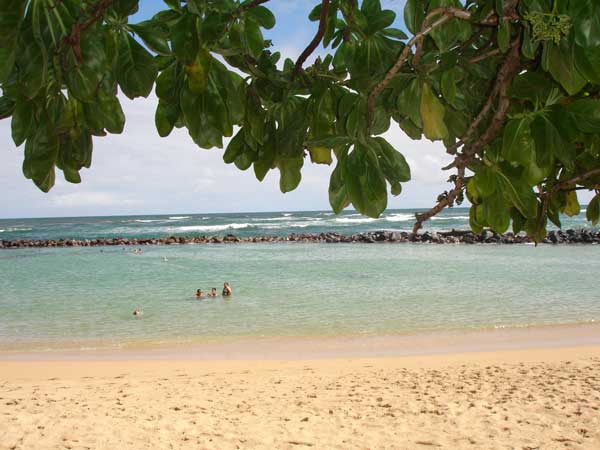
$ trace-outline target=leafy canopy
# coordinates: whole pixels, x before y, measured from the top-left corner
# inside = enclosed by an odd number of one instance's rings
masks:
[[[560,227],[559,213],[579,214],[576,189],[595,190],[596,195],[587,209],[587,218],[596,225],[600,215],[600,3],[594,0],[407,0],[402,16],[411,36],[392,26],[399,11],[383,10],[378,0],[322,0],[310,13],[308,19],[319,23],[318,33],[297,61],[283,60],[262,34],[277,22],[264,0],[164,0],[165,9],[149,20],[134,24],[128,18],[137,11],[139,0],[0,0],[0,118],[11,118],[13,140],[17,146],[24,144],[23,174],[46,193],[54,185],[56,168],[61,169],[67,182],[80,183],[80,170],[91,166],[94,138],[124,131],[125,118],[117,93],[133,98],[147,96],[154,90],[159,100],[155,118],[156,130],[165,138],[176,127],[185,127],[198,147],[222,149],[224,138],[231,138],[223,154],[224,162],[245,171],[251,167],[260,181],[271,169],[279,170],[281,192],[292,191],[301,181],[301,169],[309,157],[312,163],[333,165],[328,196],[335,213],[351,204],[362,213],[376,218],[386,209],[388,194],[399,195],[412,174],[404,156],[380,135],[397,125],[413,139],[441,140],[453,158],[450,190],[440,194],[433,209],[416,217],[415,233],[425,220],[469,197],[472,230],[506,231],[511,223],[515,232],[524,230],[538,241],[544,237],[548,219]],[[305,68],[305,60],[321,44],[327,54]]]

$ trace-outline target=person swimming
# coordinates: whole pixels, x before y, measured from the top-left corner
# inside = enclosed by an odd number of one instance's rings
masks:
[[[204,298],[205,296],[205,295],[201,289],[197,289],[196,296],[198,298]]]
[[[211,290],[211,292],[207,295],[210,297],[216,297],[218,296],[217,291],[217,290],[214,286]]]
[[[228,282],[224,282],[224,284],[222,294],[225,297],[231,296],[232,294],[232,289],[229,283]]]
[[[133,313],[133,316],[139,316],[143,315],[143,313],[141,309],[135,309]]]

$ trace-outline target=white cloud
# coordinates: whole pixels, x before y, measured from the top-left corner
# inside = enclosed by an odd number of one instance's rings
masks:
[[[137,201],[127,198],[123,198],[123,196],[104,192],[75,192],[73,193],[56,195],[51,198],[50,203],[55,206],[68,208],[87,207],[99,207],[121,205],[134,205]]]

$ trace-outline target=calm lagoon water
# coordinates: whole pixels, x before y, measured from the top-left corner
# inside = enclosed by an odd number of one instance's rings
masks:
[[[0,350],[54,350],[72,348],[115,348],[137,344],[182,343],[261,337],[396,335],[440,331],[582,323],[600,320],[600,295],[597,282],[600,271],[600,246],[513,246],[491,245],[469,246],[397,244],[276,244],[198,245],[145,247],[141,255],[132,254],[132,248],[77,248],[6,250],[0,252]],[[224,280],[234,287],[234,297],[200,300],[194,298],[195,289],[221,288]],[[141,319],[132,316],[134,308],[144,309]]]

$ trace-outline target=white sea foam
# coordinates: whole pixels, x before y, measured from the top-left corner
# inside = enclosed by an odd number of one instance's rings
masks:
[[[442,220],[469,220],[469,216],[438,216],[437,217],[433,217],[429,220],[437,221]]]
[[[190,216],[171,216],[170,215],[169,220],[182,220],[190,218]]]
[[[173,229],[173,231],[182,231],[187,232],[191,231],[206,232],[215,232],[228,230],[233,229],[241,229],[255,226],[255,224],[245,223],[233,223],[231,224],[217,225],[195,226],[184,226]]]
[[[283,216],[288,217],[293,215],[293,213],[283,213]]]
[[[398,222],[414,220],[414,215],[412,214],[404,214],[396,213],[398,214],[393,214],[389,216],[385,217],[385,220],[392,222]]]
[[[1,233],[6,231],[4,229],[0,229],[0,233]]]
[[[152,220],[148,219],[136,219],[132,221],[134,222],[141,223],[147,223],[160,222],[164,221],[162,219],[156,220],[157,219]]]
[[[257,218],[251,219],[254,221],[260,222],[267,221],[285,221],[290,220],[288,215],[287,217],[282,217],[264,218]]]
[[[334,219],[336,222],[341,223],[367,223],[376,221],[378,219],[370,218],[353,218],[346,217],[342,218],[338,218]]]

